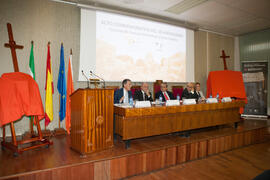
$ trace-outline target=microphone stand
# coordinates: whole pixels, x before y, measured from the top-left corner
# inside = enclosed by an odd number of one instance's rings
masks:
[[[103,81],[103,88],[107,87],[105,85],[105,80],[99,76],[95,74],[91,71],[90,70],[91,75],[93,75],[97,77],[98,78]]]
[[[88,89],[90,89],[90,81],[89,80],[83,71],[84,70],[81,71],[83,76],[85,77],[87,81]]]

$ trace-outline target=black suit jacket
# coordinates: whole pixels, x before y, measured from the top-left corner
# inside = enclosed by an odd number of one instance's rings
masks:
[[[134,94],[134,100],[143,101],[143,95],[142,90],[136,90]],[[150,92],[150,97],[148,97],[144,92],[145,97],[145,101],[153,101],[151,94]]]
[[[197,93],[195,91],[194,93],[188,92],[187,88],[186,87],[183,91],[181,99],[183,98],[190,99],[198,99],[199,98]]]
[[[159,99],[160,96],[162,96],[162,101],[165,102],[166,100],[162,92],[163,91],[160,91],[155,94],[155,99]],[[175,98],[172,92],[168,91],[166,91],[169,96],[170,100],[174,100]]]
[[[114,104],[116,104],[121,103],[119,102],[121,98],[122,98],[124,94],[123,93],[123,88],[119,88],[121,89],[117,89],[114,93]],[[128,91],[128,98],[129,100],[132,96],[132,92],[130,91]]]

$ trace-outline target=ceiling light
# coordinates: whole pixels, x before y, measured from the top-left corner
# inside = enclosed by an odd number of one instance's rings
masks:
[[[179,3],[171,7],[164,11],[170,12],[175,14],[179,14],[183,13],[183,12],[188,10],[205,2],[209,0],[184,0]]]

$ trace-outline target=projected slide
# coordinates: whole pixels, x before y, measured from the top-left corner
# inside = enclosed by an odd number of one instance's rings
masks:
[[[179,27],[157,22],[126,16],[116,14],[97,11],[95,15],[96,25],[95,33],[96,41],[92,47],[95,47],[95,59],[82,60],[82,54],[86,55],[88,53],[81,52],[80,68],[84,67],[88,67],[107,81],[121,81],[127,77],[133,81],[144,81],[151,82],[158,80],[162,80],[168,82],[186,82],[186,30]],[[88,33],[81,30],[81,41],[87,40],[87,38],[82,38],[82,35],[86,35]],[[89,51],[91,47],[82,47],[82,42],[81,43],[81,51]],[[85,17],[83,21],[87,21]]]

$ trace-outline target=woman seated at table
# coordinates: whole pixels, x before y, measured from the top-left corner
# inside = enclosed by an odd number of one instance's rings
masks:
[[[198,99],[202,98],[200,99],[205,100],[205,97],[200,89],[200,83],[198,82],[196,82],[195,87],[195,91],[198,97]]]

